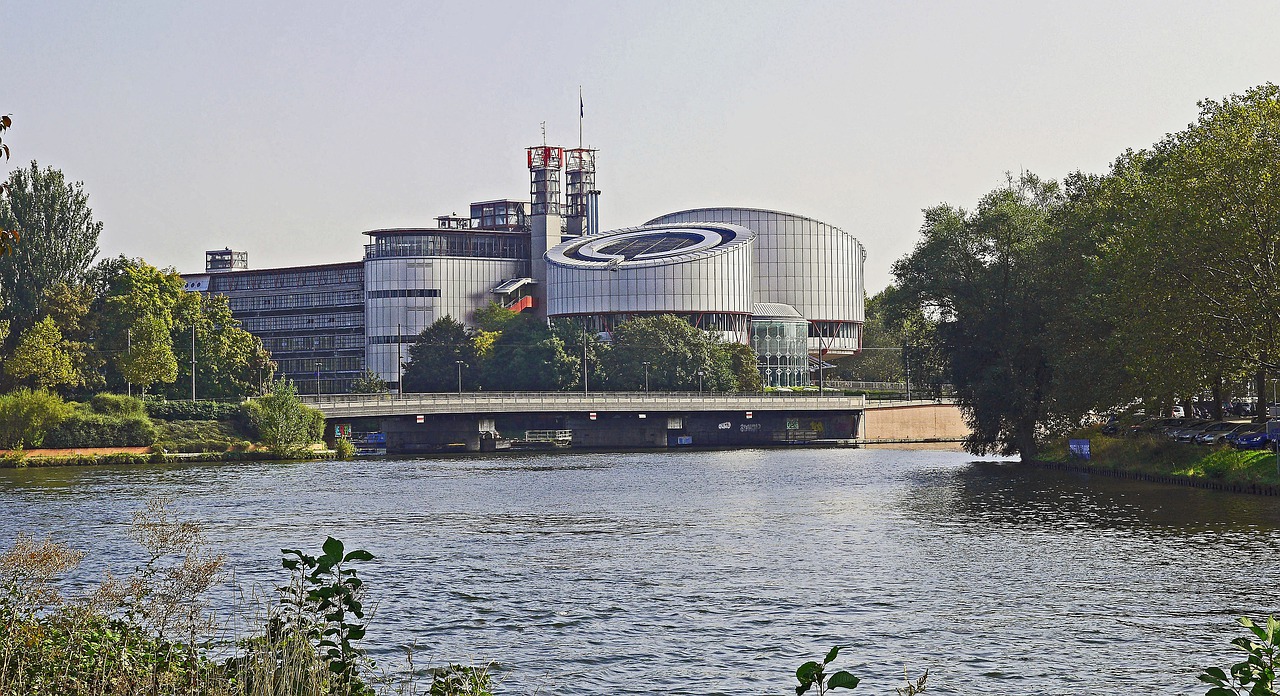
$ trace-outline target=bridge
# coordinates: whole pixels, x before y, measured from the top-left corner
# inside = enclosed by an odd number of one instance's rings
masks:
[[[865,407],[865,398],[861,396],[798,394],[654,392],[464,392],[460,393],[415,393],[399,395],[299,395],[302,401],[321,410],[330,419],[424,415],[592,412],[601,413],[628,412],[799,411],[837,412],[860,411]]]
[[[323,412],[332,427],[352,427],[354,431],[379,431],[385,434],[389,453],[427,452],[463,445],[470,451],[492,448],[505,439],[520,439],[528,431],[571,430],[573,447],[666,447],[695,445],[716,446],[785,444],[856,437],[865,402],[862,396],[815,394],[656,392],[466,392],[365,395],[307,395],[300,398]]]

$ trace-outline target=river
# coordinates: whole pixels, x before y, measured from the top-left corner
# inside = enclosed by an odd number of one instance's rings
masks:
[[[226,553],[240,587],[267,588],[281,580],[280,548],[318,549],[328,534],[378,556],[361,571],[378,610],[365,644],[384,665],[398,665],[404,644],[416,644],[416,663],[495,662],[498,694],[792,694],[795,667],[837,644],[847,646],[836,664],[864,678],[857,693],[890,694],[908,671],[930,670],[930,694],[1204,694],[1194,677],[1207,664],[1228,664],[1237,615],[1277,612],[1280,500],[1028,468],[953,452],[831,449],[770,450],[470,456],[310,463],[275,463],[0,470],[0,547],[20,531],[53,535],[88,553],[78,581],[131,570],[143,554],[128,538],[127,520],[149,497],[169,497],[182,514],[203,524],[213,550]],[[223,606],[244,606],[220,588]]]

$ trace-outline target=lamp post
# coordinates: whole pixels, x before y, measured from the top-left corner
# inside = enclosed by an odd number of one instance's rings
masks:
[[[196,401],[196,332],[195,321],[193,320],[191,331],[191,402]]]
[[[462,384],[462,369],[465,364],[463,360],[456,360],[455,363],[457,367],[458,393],[462,394],[463,389]]]
[[[698,370],[697,374],[699,382],[699,394],[703,394],[703,378],[705,374],[705,370]]]
[[[643,361],[644,371],[644,375],[645,393],[649,392],[649,370],[651,363],[650,361]]]
[[[319,401],[321,394],[320,371],[323,364],[319,359],[314,364],[315,368],[317,401]]]

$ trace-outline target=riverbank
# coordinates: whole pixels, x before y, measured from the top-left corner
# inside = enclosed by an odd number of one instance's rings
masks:
[[[1192,444],[1173,442],[1158,436],[1120,438],[1103,435],[1095,428],[1072,434],[1072,439],[1089,439],[1091,456],[1087,460],[1071,456],[1065,439],[1051,443],[1036,461],[1027,462],[1035,466],[1122,478],[1232,492],[1273,496],[1280,495],[1280,476],[1277,472],[1277,455],[1269,451],[1242,451],[1223,446],[1211,448]]]
[[[188,453],[151,452],[147,447],[122,447],[116,448],[36,449],[26,450],[0,450],[0,469],[76,466],[130,465],[165,463],[203,462],[273,461],[282,460],[279,456],[265,450]],[[338,456],[335,450],[318,447],[285,458],[292,460],[332,460]]]

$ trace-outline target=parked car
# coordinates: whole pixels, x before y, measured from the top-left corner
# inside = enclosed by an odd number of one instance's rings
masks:
[[[1232,446],[1238,449],[1247,450],[1262,449],[1270,447],[1272,444],[1270,438],[1268,437],[1264,426],[1260,426],[1256,425],[1250,430],[1243,431],[1234,435],[1231,442]]]
[[[1191,419],[1181,418],[1154,418],[1129,427],[1129,434],[1134,435],[1145,433],[1163,434],[1166,429],[1173,427],[1182,427],[1191,422]]]
[[[1244,423],[1225,421],[1211,426],[1195,437],[1194,441],[1199,444],[1209,445],[1220,444],[1224,442],[1226,437],[1233,433],[1254,427],[1249,423]]]
[[[1197,436],[1217,423],[1213,421],[1196,421],[1194,423],[1175,430],[1170,433],[1170,437],[1179,442],[1191,442]]]

